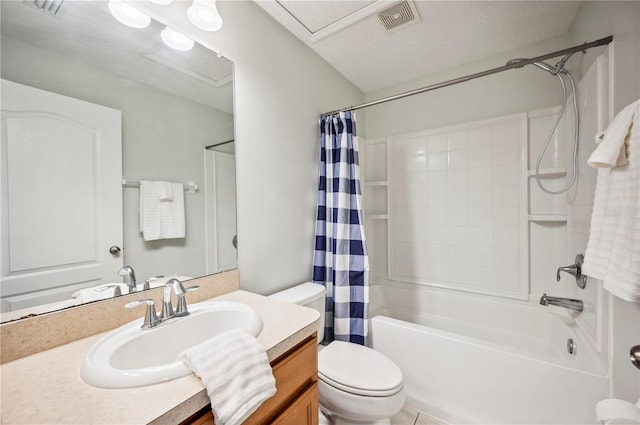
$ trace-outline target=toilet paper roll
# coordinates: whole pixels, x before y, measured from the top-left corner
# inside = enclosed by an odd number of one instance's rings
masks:
[[[602,423],[606,425],[640,425],[640,409],[630,402],[618,399],[606,399],[598,402],[596,406],[596,418]]]

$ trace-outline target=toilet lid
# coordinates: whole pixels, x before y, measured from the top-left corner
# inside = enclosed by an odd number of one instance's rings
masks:
[[[334,387],[353,394],[368,396],[386,396],[396,394],[402,386],[402,374],[397,365],[381,353],[361,345],[335,340],[318,353],[318,371],[319,379]]]

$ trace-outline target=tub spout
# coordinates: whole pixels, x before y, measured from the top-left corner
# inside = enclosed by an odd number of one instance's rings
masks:
[[[561,307],[581,312],[583,311],[583,303],[581,300],[565,298],[548,296],[544,293],[540,300],[540,304],[545,306],[552,305]]]

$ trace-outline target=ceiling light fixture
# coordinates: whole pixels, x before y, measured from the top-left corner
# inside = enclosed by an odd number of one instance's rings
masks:
[[[201,29],[207,31],[216,31],[220,29],[222,25],[222,19],[216,7],[216,0],[193,0],[192,4],[187,11],[187,15],[192,24]]]
[[[123,24],[135,28],[139,28],[139,29],[147,27],[151,23],[151,18],[134,7],[127,3],[125,3],[121,0],[110,0],[108,4],[109,9],[114,18]]]
[[[157,4],[162,5],[166,5],[170,4],[173,0],[148,0],[150,1]]]
[[[166,27],[161,33],[161,37],[165,44],[174,49],[182,51],[187,51],[192,49],[194,45],[194,41],[186,36],[180,33],[169,27]]]

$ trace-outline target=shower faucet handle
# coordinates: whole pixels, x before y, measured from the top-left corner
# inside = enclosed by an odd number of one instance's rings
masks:
[[[561,277],[560,272],[565,272],[575,277],[576,283],[579,288],[584,289],[586,286],[587,276],[582,274],[582,265],[584,261],[584,257],[582,254],[578,254],[575,259],[575,263],[570,265],[558,268],[556,274],[556,278],[559,283]]]

